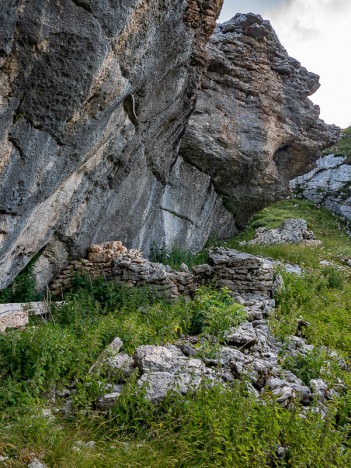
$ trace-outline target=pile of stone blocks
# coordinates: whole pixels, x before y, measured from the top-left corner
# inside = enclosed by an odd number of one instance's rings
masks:
[[[315,241],[314,232],[307,229],[307,222],[303,219],[287,219],[278,227],[274,229],[268,229],[264,227],[258,228],[255,232],[254,239],[247,243],[251,245],[268,245],[288,243],[299,243],[309,241]]]

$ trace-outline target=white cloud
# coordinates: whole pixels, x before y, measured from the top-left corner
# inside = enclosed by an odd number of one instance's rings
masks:
[[[292,56],[298,60],[308,69],[320,75],[321,87],[311,99],[321,107],[321,117],[329,123],[335,123],[344,128],[351,123],[351,58],[348,50],[351,43],[351,0],[283,0],[272,2],[252,0],[245,0],[246,12],[252,10],[256,13],[260,13],[266,19],[270,20],[283,45]],[[239,2],[234,0],[225,0],[223,11],[226,17],[221,16],[222,21],[228,19],[234,15]]]

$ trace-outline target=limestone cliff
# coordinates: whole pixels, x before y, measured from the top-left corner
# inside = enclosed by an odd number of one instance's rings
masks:
[[[5,0],[0,17],[0,75],[0,242],[0,287],[5,286],[37,252],[47,246],[47,253],[41,261],[41,268],[54,268],[69,256],[82,256],[90,244],[107,240],[120,239],[130,246],[141,247],[147,251],[152,241],[163,242],[164,234],[178,228],[178,239],[191,244],[184,232],[199,231],[198,247],[217,225],[230,230],[233,222],[221,205],[219,197],[211,187],[208,176],[188,173],[183,192],[201,185],[201,190],[186,216],[178,212],[174,202],[169,202],[174,192],[170,172],[182,175],[182,169],[176,163],[178,143],[194,104],[194,91],[206,57],[203,48],[214,26],[223,0],[61,0],[56,2]],[[189,195],[185,192],[184,199],[189,206]],[[201,216],[206,209],[209,216]],[[177,227],[178,218],[182,228]]]
[[[332,147],[327,149],[323,152],[324,156],[317,161],[313,169],[308,173],[293,179],[290,183],[291,188],[297,196],[309,199],[319,206],[323,206],[332,211],[342,216],[347,222],[350,229],[351,225],[351,127],[342,130],[341,139]]]
[[[252,212],[284,193],[287,179],[301,172],[321,148],[332,143],[335,131],[318,120],[318,110],[307,98],[317,87],[318,79],[288,57],[268,23],[255,15],[240,16],[218,28],[207,45],[223,0],[60,0],[56,2],[5,0],[0,15],[0,201],[0,287],[6,286],[37,252],[41,253],[36,268],[48,281],[69,258],[84,256],[90,244],[119,239],[129,246],[149,251],[152,242],[169,245],[175,243],[196,250],[201,248],[210,234],[225,236],[236,232],[235,220],[241,226]],[[179,145],[198,94],[198,104],[179,153]]]

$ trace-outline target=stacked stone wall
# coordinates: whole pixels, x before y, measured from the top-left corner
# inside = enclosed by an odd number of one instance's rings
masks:
[[[259,293],[266,296],[270,296],[273,283],[273,266],[271,262],[263,258],[224,248],[216,248],[209,251],[208,263],[193,267],[191,271],[183,264],[180,271],[173,270],[170,266],[152,262],[144,258],[139,250],[128,249],[118,241],[98,245],[94,245],[89,248],[87,259],[71,261],[58,277],[52,283],[50,289],[54,296],[61,294],[63,290],[70,287],[73,276],[78,273],[86,273],[92,278],[101,276],[108,280],[113,280],[130,287],[147,285],[157,296],[175,300],[180,295],[191,297],[196,290],[202,285],[213,284],[219,287],[227,287],[234,293],[242,294]]]

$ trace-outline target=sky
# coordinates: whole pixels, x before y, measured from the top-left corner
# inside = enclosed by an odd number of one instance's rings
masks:
[[[343,128],[351,125],[351,0],[225,0],[219,22],[227,21],[237,13],[244,13],[251,12],[259,14],[270,21],[282,44],[291,56],[296,59],[311,72],[317,73],[320,77],[321,88],[310,98],[321,107],[321,118],[328,123],[333,123]]]

